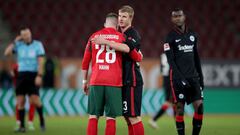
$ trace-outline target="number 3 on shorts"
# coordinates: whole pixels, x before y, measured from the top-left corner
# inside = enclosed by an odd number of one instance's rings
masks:
[[[123,101],[123,110],[126,111],[127,111],[127,101]]]

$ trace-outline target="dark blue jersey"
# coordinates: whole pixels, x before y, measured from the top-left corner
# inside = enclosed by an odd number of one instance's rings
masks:
[[[199,57],[197,49],[197,37],[196,33],[191,30],[187,29],[186,30],[185,32],[180,32],[179,28],[175,27],[167,36],[164,46],[164,50],[167,56],[168,62],[170,65],[172,71],[172,75],[173,79],[178,79],[185,80],[186,78],[190,78],[199,77],[202,84],[203,86],[203,78],[201,66]]]
[[[133,60],[129,55],[130,54],[123,54],[123,85],[132,86],[136,86],[143,85],[143,81],[142,76],[140,71],[140,67],[139,63]],[[141,38],[138,32],[132,27],[129,27],[124,33],[125,38],[126,40],[125,45],[126,43],[129,47],[130,48],[135,48],[138,52],[140,49],[140,42]]]

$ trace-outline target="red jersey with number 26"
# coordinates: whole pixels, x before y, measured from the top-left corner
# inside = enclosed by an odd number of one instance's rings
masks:
[[[90,62],[92,63],[92,71],[90,79],[90,85],[109,86],[115,86],[119,87],[122,86],[122,53],[115,50],[106,45],[103,45],[95,44],[90,40],[96,36],[102,36],[106,39],[112,41],[121,43],[125,41],[125,40],[122,34],[116,30],[112,28],[103,28],[102,30],[98,31],[91,36],[86,46],[84,56],[82,63],[82,69],[84,70],[88,70]]]

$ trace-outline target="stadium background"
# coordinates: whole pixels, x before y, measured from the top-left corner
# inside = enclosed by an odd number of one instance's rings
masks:
[[[42,41],[46,50],[47,57],[52,59],[55,65],[54,69],[55,81],[53,88],[45,88],[41,91],[41,95],[45,108],[45,114],[52,116],[58,115],[62,116],[77,115],[86,116],[86,105],[87,97],[82,94],[81,87],[81,61],[84,51],[86,42],[90,34],[103,27],[104,17],[109,12],[117,12],[118,8],[125,4],[130,4],[135,9],[135,13],[133,25],[140,33],[142,37],[142,50],[145,59],[141,63],[144,81],[143,106],[142,110],[144,115],[152,115],[161,105],[164,95],[162,91],[162,78],[159,69],[159,57],[163,50],[162,46],[165,36],[171,28],[170,17],[170,12],[173,7],[182,7],[187,15],[187,24],[197,32],[199,36],[199,52],[202,59],[202,63],[206,86],[205,90],[205,112],[210,115],[219,115],[223,116],[227,115],[234,116],[239,119],[240,109],[239,99],[240,95],[240,29],[240,16],[236,14],[240,12],[240,1],[236,0],[197,0],[193,1],[183,0],[170,0],[166,1],[162,0],[134,1],[96,0],[91,1],[84,0],[0,0],[0,66],[1,76],[7,70],[11,69],[11,63],[15,60],[3,57],[3,52],[9,42],[13,40],[18,33],[19,29],[22,25],[30,27],[34,38]],[[2,89],[0,91],[0,120],[5,117],[14,115],[14,107],[15,103],[14,96],[14,91],[10,89],[12,85],[7,83],[6,79],[0,76],[0,85]],[[187,107],[187,113],[191,115],[192,111],[191,105]]]

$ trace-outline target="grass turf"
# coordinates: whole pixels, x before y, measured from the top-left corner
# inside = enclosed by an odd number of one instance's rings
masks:
[[[38,124],[38,120],[36,116],[34,123],[35,127],[35,131],[28,131],[23,134],[30,135],[85,135],[86,133],[87,121],[87,117],[80,116],[78,117],[47,117],[46,122],[46,130],[43,134],[40,130]],[[240,135],[240,115],[205,115],[202,130],[200,135]],[[172,117],[166,116],[163,117],[158,120],[159,129],[157,130],[153,129],[148,125],[148,121],[150,117],[144,115],[143,120],[145,131],[145,135],[176,135],[175,123]],[[13,131],[15,124],[15,119],[12,117],[0,117],[0,135],[17,135]],[[117,119],[117,135],[127,135],[127,127],[125,121],[121,117]],[[192,127],[191,122],[191,117],[185,117],[186,135],[190,135]],[[99,135],[104,135],[105,123],[103,116],[99,122]],[[20,134],[22,133],[17,133]]]

